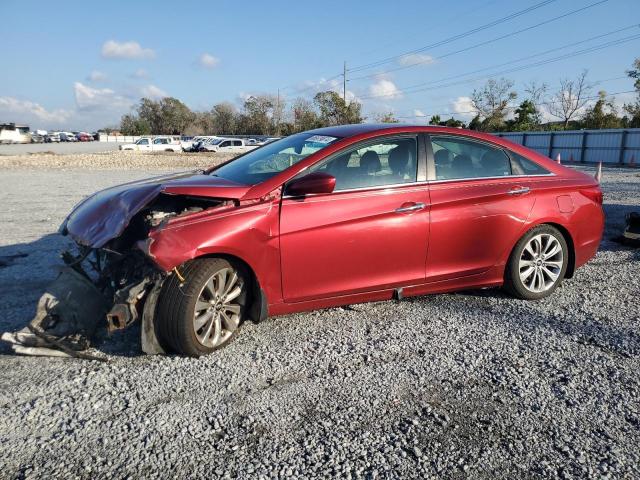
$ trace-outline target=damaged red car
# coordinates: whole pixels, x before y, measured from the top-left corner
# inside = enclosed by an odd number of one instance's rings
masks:
[[[244,320],[260,321],[269,316],[356,303],[475,288],[502,286],[518,299],[539,299],[550,294],[596,253],[603,231],[602,195],[597,182],[587,175],[558,164],[533,151],[488,134],[441,127],[360,124],[324,128],[297,134],[268,144],[214,168],[139,181],[101,191],[79,203],[62,225],[61,233],[70,235],[79,247],[79,256],[66,256],[72,265],[91,264],[96,270],[93,281],[113,305],[107,317],[111,329],[122,328],[142,318],[143,349],[149,353],[168,351],[194,356],[206,354],[229,343]]]

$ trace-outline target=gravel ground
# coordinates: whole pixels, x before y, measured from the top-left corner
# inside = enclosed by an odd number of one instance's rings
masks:
[[[52,152],[34,154],[0,156],[0,171],[11,169],[29,170],[38,169],[64,169],[117,170],[174,169],[187,169],[208,167],[229,159],[233,155],[210,153],[177,153],[163,152],[145,153],[118,150],[114,151],[91,153],[81,153],[60,155]],[[113,181],[105,185],[111,185]],[[87,194],[78,192],[82,195]]]
[[[109,363],[62,359],[29,358],[0,354],[0,477],[7,478],[209,478],[214,477],[269,478],[280,477],[417,478],[640,478],[640,335],[638,297],[640,290],[640,253],[605,239],[596,258],[548,299],[537,302],[516,301],[493,289],[353,306],[269,319],[258,325],[246,324],[233,344],[204,359],[141,356],[136,328],[104,338],[98,348],[110,355]],[[143,165],[150,170],[129,170],[115,159],[112,170],[6,168],[0,174],[0,309],[0,331],[17,328],[30,319],[42,287],[53,278],[57,252],[68,242],[53,233],[66,213],[83,196],[99,188],[168,170],[165,164]],[[604,180],[607,238],[619,233],[625,212],[640,209],[640,176],[638,171],[606,169]]]
[[[117,150],[122,143],[110,142],[102,142],[94,141],[92,142],[73,142],[17,144],[0,144],[0,155],[20,155],[34,153],[53,152],[57,154],[89,153],[102,152]]]

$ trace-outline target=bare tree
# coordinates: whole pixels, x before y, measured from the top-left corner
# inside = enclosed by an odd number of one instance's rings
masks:
[[[498,80],[492,79],[488,80],[482,89],[473,91],[471,98],[472,106],[483,119],[482,126],[482,130],[490,130],[499,129],[504,123],[508,110],[510,101],[514,100],[517,96],[516,92],[512,91],[513,81],[502,78]]]
[[[578,116],[589,100],[589,95],[591,91],[592,87],[587,81],[587,70],[585,70],[575,79],[560,79],[560,88],[553,96],[548,106],[550,114],[564,121],[563,126],[566,131],[570,121]]]
[[[524,90],[527,95],[528,100],[531,102],[535,110],[533,114],[533,120],[536,125],[542,123],[542,111],[540,105],[545,103],[545,99],[548,89],[548,85],[544,83],[539,84],[534,81],[525,84]]]

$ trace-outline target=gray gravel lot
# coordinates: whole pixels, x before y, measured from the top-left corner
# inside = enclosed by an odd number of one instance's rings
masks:
[[[620,231],[626,211],[640,210],[640,171],[605,169],[604,184],[608,232],[597,256],[550,298],[537,302],[518,301],[492,289],[354,306],[287,316],[244,326],[235,342],[213,355],[200,359],[142,356],[136,328],[104,338],[98,348],[110,354],[110,362],[14,357],[5,348],[0,358],[0,478],[126,478],[223,477],[256,478],[295,477],[398,478],[640,478],[640,329],[639,323],[640,252],[607,240]],[[9,167],[0,170],[0,331],[21,327],[32,315],[42,287],[54,277],[53,265],[67,241],[54,233],[67,211],[85,195],[109,185],[167,171],[158,167],[148,170],[33,169]]]
[[[8,145],[4,144],[0,145],[0,155],[20,155],[32,153],[53,152],[57,154],[91,153],[117,150],[122,143],[110,142],[102,142],[94,141],[92,142],[71,142],[49,143],[15,144]]]

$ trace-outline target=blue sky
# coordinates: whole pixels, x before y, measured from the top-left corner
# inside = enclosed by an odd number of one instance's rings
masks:
[[[267,2],[213,1],[206,2],[116,1],[95,4],[70,1],[61,3],[3,0],[0,4],[0,16],[3,20],[0,54],[3,66],[0,78],[0,121],[28,122],[33,128],[93,129],[114,124],[142,97],[176,96],[194,109],[206,109],[224,100],[240,104],[248,94],[280,92],[285,99],[312,95],[320,89],[343,89],[340,74],[345,60],[349,69],[393,57],[389,62],[348,74],[349,96],[360,99],[368,118],[390,110],[407,122],[422,121],[422,114],[457,112],[456,117],[468,120],[468,95],[497,71],[544,60],[640,34],[639,26],[594,40],[467,77],[460,75],[536,54],[640,23],[640,0],[610,0],[554,22],[460,53],[441,57],[589,5],[599,0],[556,0],[510,20],[408,57],[401,54],[447,39],[542,2],[538,0],[468,0],[452,2],[418,1],[276,1]],[[515,82],[515,89],[521,92],[528,81],[546,82],[552,93],[561,77],[573,77],[588,68],[590,81],[609,80],[594,86],[612,93],[633,90],[632,80],[621,78],[640,52],[640,39],[636,38],[600,50],[503,75]],[[412,93],[407,87],[452,77],[433,88]],[[618,104],[631,98],[631,94],[616,95]]]

